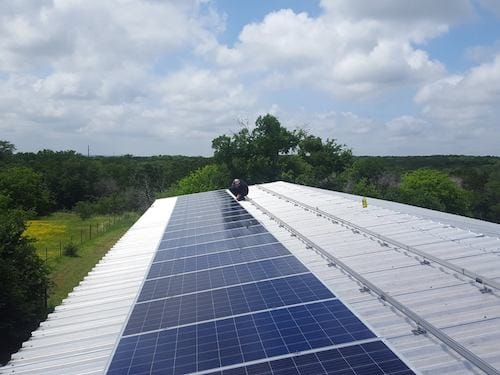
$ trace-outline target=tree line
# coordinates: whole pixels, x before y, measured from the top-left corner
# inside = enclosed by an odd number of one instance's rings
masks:
[[[324,140],[301,129],[290,130],[283,126],[275,116],[268,115],[257,118],[253,129],[247,126],[230,135],[222,135],[211,141],[214,152],[214,163],[201,168],[172,186],[163,196],[170,196],[225,187],[232,178],[237,177],[245,179],[251,184],[280,180],[365,196],[389,200],[500,223],[500,158],[492,156],[479,157],[450,155],[394,157],[353,156],[350,149],[332,139]]]

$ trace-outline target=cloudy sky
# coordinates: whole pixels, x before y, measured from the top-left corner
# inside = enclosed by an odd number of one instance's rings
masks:
[[[500,155],[500,0],[321,0],[18,0],[0,2],[0,139],[14,143],[19,151],[58,150],[72,149],[85,154],[89,145],[93,154],[113,155],[124,154],[146,155],[163,154],[212,155],[211,140],[219,134],[237,132],[244,122],[253,125],[258,114],[273,113],[288,128],[302,127],[323,138],[332,138],[351,147],[356,155],[406,155],[445,154]]]

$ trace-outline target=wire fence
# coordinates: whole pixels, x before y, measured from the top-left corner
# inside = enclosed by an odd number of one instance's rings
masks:
[[[125,215],[111,216],[104,220],[83,225],[70,226],[68,233],[66,233],[58,240],[53,242],[49,245],[44,246],[44,256],[46,263],[51,259],[64,256],[77,256],[80,249],[87,243],[98,238],[112,229],[124,221],[130,219],[130,214],[123,214]],[[76,249],[72,252],[67,249]]]

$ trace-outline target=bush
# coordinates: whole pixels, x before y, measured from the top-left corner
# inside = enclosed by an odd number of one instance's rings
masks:
[[[214,190],[224,188],[229,184],[230,178],[228,171],[223,166],[215,165],[208,165],[191,173],[187,176],[181,179],[170,187],[166,192],[158,194],[158,198],[168,197],[194,193]]]
[[[91,217],[94,211],[94,206],[91,202],[83,201],[79,201],[81,202],[77,202],[77,203],[73,209],[79,216],[82,220],[83,220],[87,219]]]
[[[78,257],[79,249],[80,251],[79,246],[74,243],[70,242],[64,246],[63,252],[65,256],[74,257]]]

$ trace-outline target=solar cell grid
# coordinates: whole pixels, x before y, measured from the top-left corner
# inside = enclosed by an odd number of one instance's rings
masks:
[[[287,256],[286,257],[276,258],[248,263],[183,274],[151,280],[147,280],[144,284],[138,299],[139,302],[206,290],[240,284],[255,281],[276,278],[282,276],[303,273],[308,271],[294,256]]]
[[[117,360],[112,362],[108,374],[117,374],[126,371],[130,374],[138,373],[146,368],[154,373],[188,373],[216,368],[328,346],[372,338],[374,334],[337,299],[322,302],[225,319],[135,336],[124,337],[116,349]]]
[[[202,226],[198,226],[193,228],[182,228],[174,230],[168,229],[163,236],[162,240],[169,240],[177,238],[185,237],[198,236],[209,233],[214,233],[227,230],[239,228],[247,228],[255,225],[259,225],[259,223],[256,219],[250,218],[249,219],[236,221],[225,222]]]
[[[138,304],[134,308],[124,333],[126,335],[166,328],[251,312],[308,302],[327,299],[336,297],[312,274],[302,274],[304,275],[293,276],[209,291]]]
[[[246,213],[240,215],[228,216],[221,216],[217,218],[205,220],[199,220],[191,221],[183,223],[175,224],[169,224],[166,229],[166,231],[173,231],[182,229],[202,227],[210,225],[220,224],[225,223],[229,223],[242,220],[255,219],[250,214]]]
[[[245,236],[235,238],[220,240],[198,244],[174,248],[164,249],[161,244],[156,255],[155,254],[154,262],[170,260],[183,257],[200,255],[222,251],[247,248],[253,246],[268,244],[277,242],[276,238],[267,232],[261,234]]]
[[[178,210],[174,209],[172,213],[172,218],[175,220],[204,215],[215,213],[224,213],[238,210],[242,208],[240,204],[236,202],[232,203],[219,205],[218,204],[206,205],[198,207],[187,208]]]
[[[369,343],[351,346],[338,349],[331,349],[313,353],[294,356],[273,361],[213,372],[208,375],[326,375],[330,374],[343,375],[410,375],[415,373],[403,362],[382,342],[377,341]]]
[[[249,213],[241,207],[236,209],[228,211],[220,212],[211,212],[202,214],[198,212],[198,215],[182,216],[178,216],[177,218],[173,218],[168,222],[167,231],[170,226],[181,225],[189,223],[205,221],[216,219],[227,218],[234,216],[244,215]]]
[[[261,225],[254,225],[249,227],[238,228],[222,231],[193,236],[189,237],[183,237],[163,240],[160,245],[161,249],[165,249],[174,248],[182,246],[186,246],[196,244],[238,237],[247,236],[253,234],[263,233],[267,232],[265,228]]]
[[[175,260],[153,263],[148,274],[147,279],[174,275],[176,274],[202,270],[217,267],[253,261],[259,259],[265,259],[277,257],[290,254],[288,250],[278,243],[263,245],[247,248],[243,250],[239,249],[230,251],[225,251],[192,257],[176,258]]]
[[[231,198],[223,200],[213,200],[205,202],[198,202],[187,205],[182,205],[176,204],[172,213],[174,216],[179,214],[183,215],[188,214],[199,212],[214,210],[218,211],[223,210],[240,207],[242,206],[238,202]]]

